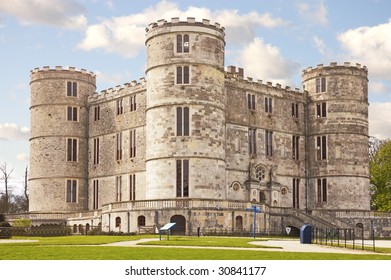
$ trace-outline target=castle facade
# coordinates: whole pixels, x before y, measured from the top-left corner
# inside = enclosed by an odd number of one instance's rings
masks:
[[[254,213],[247,209],[254,205],[260,209],[257,219],[257,230],[273,230],[290,226],[298,227],[312,215],[320,223],[330,223],[331,213],[370,210],[368,154],[368,72],[366,66],[332,63],[302,70],[302,90],[244,77],[244,70],[233,66],[224,67],[225,47],[224,28],[207,20],[198,23],[192,17],[183,22],[174,17],[170,22],[163,20],[150,24],[146,29],[147,68],[145,78],[96,93],[95,74],[84,70],[42,67],[31,70],[31,135],[29,192],[30,196],[30,214],[37,220],[62,220],[73,226],[101,226],[104,231],[138,232],[152,227],[159,228],[167,222],[177,222],[177,232],[189,233],[198,227],[205,229],[251,230],[254,225]]]

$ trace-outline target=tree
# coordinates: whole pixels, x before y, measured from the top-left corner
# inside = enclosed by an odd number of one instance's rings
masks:
[[[28,166],[26,166],[24,177],[24,196],[27,207],[27,211],[26,209],[27,212],[29,208],[29,203],[28,186]]]
[[[4,205],[4,213],[8,213],[9,209],[9,188],[10,188],[9,184],[11,177],[12,171],[13,173],[13,168],[10,170],[7,169],[7,165],[5,161],[4,163],[0,164],[0,181],[3,181],[4,183],[5,188]]]
[[[381,142],[375,150],[374,148],[372,155],[370,153],[370,181],[372,190],[371,199],[371,206],[376,210],[387,211],[391,211],[391,140]]]

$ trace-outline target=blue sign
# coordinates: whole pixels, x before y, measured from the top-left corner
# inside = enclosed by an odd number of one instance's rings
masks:
[[[253,230],[254,240],[256,237],[256,213],[261,213],[261,209],[259,208],[255,205],[254,205],[250,208],[246,208],[246,211],[250,211],[254,212],[254,223]]]

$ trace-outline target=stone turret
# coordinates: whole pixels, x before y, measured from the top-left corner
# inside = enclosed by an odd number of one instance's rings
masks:
[[[162,20],[151,24],[146,28],[147,66],[146,73],[147,77],[146,142],[146,170],[147,186],[146,195],[147,199],[177,198],[183,197],[196,198],[224,199],[226,195],[225,186],[225,105],[224,76],[224,29],[217,23],[212,25],[207,19],[197,23],[193,17],[181,22],[178,18],[174,18],[169,22]]]
[[[58,66],[53,69],[46,67],[42,69],[36,68],[30,72],[31,104],[30,110],[31,116],[30,165],[29,191],[30,195],[30,211],[78,211],[87,209],[87,173],[88,163],[87,159],[88,127],[88,107],[87,102],[88,96],[95,91],[95,75],[85,70],[76,70],[73,66],[66,69]]]
[[[308,196],[310,208],[339,209],[355,209],[366,210],[370,209],[368,162],[368,74],[366,66],[346,64],[340,65],[331,62],[330,66],[319,65],[315,68],[309,68],[303,71],[302,75],[304,88],[308,91],[308,119],[307,126],[308,156],[309,168],[308,172],[309,184]]]

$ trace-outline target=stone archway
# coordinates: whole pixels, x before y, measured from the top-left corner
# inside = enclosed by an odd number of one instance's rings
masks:
[[[171,230],[171,234],[174,235],[185,235],[186,231],[186,220],[184,216],[180,215],[175,215],[171,217],[170,222],[171,223],[176,223],[176,224]]]

